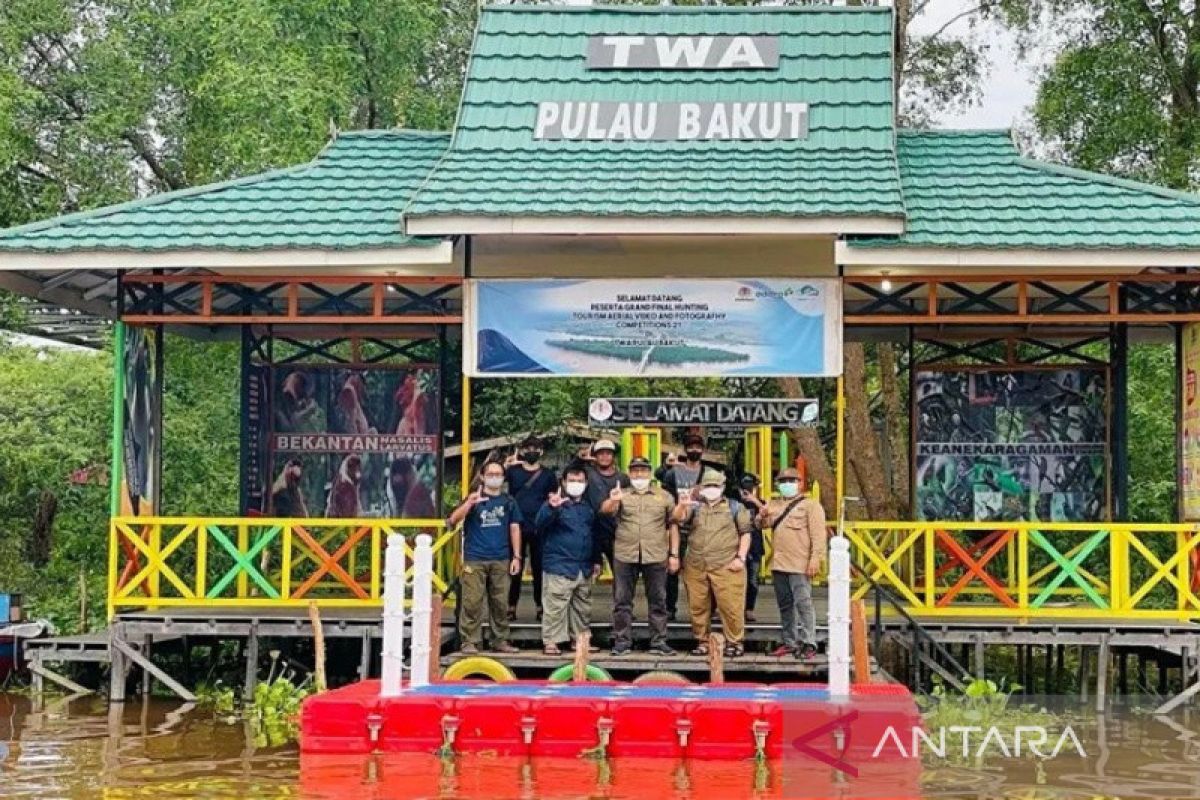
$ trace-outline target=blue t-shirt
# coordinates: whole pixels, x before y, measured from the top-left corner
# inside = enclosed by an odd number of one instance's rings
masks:
[[[485,495],[485,500],[474,506],[467,515],[464,524],[464,557],[466,561],[509,561],[512,557],[508,526],[513,523],[520,524],[523,520],[519,507],[509,495],[503,493],[495,496]]]

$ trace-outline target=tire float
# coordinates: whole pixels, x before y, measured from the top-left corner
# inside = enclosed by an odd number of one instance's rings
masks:
[[[633,679],[632,683],[636,685],[649,683],[662,684],[689,684],[693,682],[684,675],[678,672],[667,670],[655,670],[644,673]]]
[[[447,680],[459,680],[475,677],[482,677],[498,683],[515,681],[516,677],[510,668],[497,660],[487,657],[473,656],[459,660],[447,667],[443,674],[443,678]]]
[[[574,663],[567,663],[554,670],[547,679],[551,682],[569,682],[573,679],[574,671]],[[606,682],[612,680],[611,675],[605,670],[595,665],[589,664],[586,668],[586,680],[590,682]]]

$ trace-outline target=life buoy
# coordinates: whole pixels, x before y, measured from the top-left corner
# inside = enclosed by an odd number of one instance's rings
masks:
[[[569,682],[573,679],[574,673],[574,663],[569,663],[561,666],[552,672],[549,678],[549,682]],[[612,680],[611,676],[607,671],[595,665],[589,664],[586,668],[586,680],[593,682],[604,682]]]
[[[444,680],[461,680],[472,677],[481,677],[489,679],[495,682],[510,682],[516,680],[516,676],[508,666],[492,658],[476,656],[472,656],[456,661],[446,668],[442,676]]]
[[[667,670],[654,670],[640,675],[631,682],[634,684],[644,684],[648,683],[665,684],[689,684],[693,682],[684,675],[678,672]]]

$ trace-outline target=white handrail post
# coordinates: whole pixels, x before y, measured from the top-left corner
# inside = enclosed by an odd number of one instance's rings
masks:
[[[848,698],[850,694],[851,659],[850,648],[850,556],[848,539],[843,535],[836,535],[830,543],[828,618],[828,630],[829,634],[828,657],[829,692],[833,698]]]
[[[410,686],[417,687],[428,685],[430,672],[432,596],[433,560],[432,537],[426,533],[417,536],[414,554],[412,632]]]
[[[403,647],[405,620],[405,581],[406,561],[404,536],[393,533],[388,536],[384,568],[382,665],[380,696],[385,697],[399,696],[402,691]]]

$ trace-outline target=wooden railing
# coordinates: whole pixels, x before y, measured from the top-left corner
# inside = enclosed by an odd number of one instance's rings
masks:
[[[456,577],[459,558],[459,533],[445,528],[445,521],[432,519],[288,519],[224,517],[117,517],[110,520],[108,571],[108,604],[110,615],[118,608],[201,606],[261,607],[302,607],[313,601],[324,607],[380,607],[382,595],[382,552],[389,534],[404,534],[410,550],[416,535],[426,532],[434,536],[435,567],[434,586],[445,593]]]
[[[1011,618],[1200,619],[1200,526],[1191,524],[858,522],[845,525],[854,560],[872,579],[903,599],[909,612],[921,616],[978,616]],[[867,594],[867,585],[856,588],[856,598]]]

